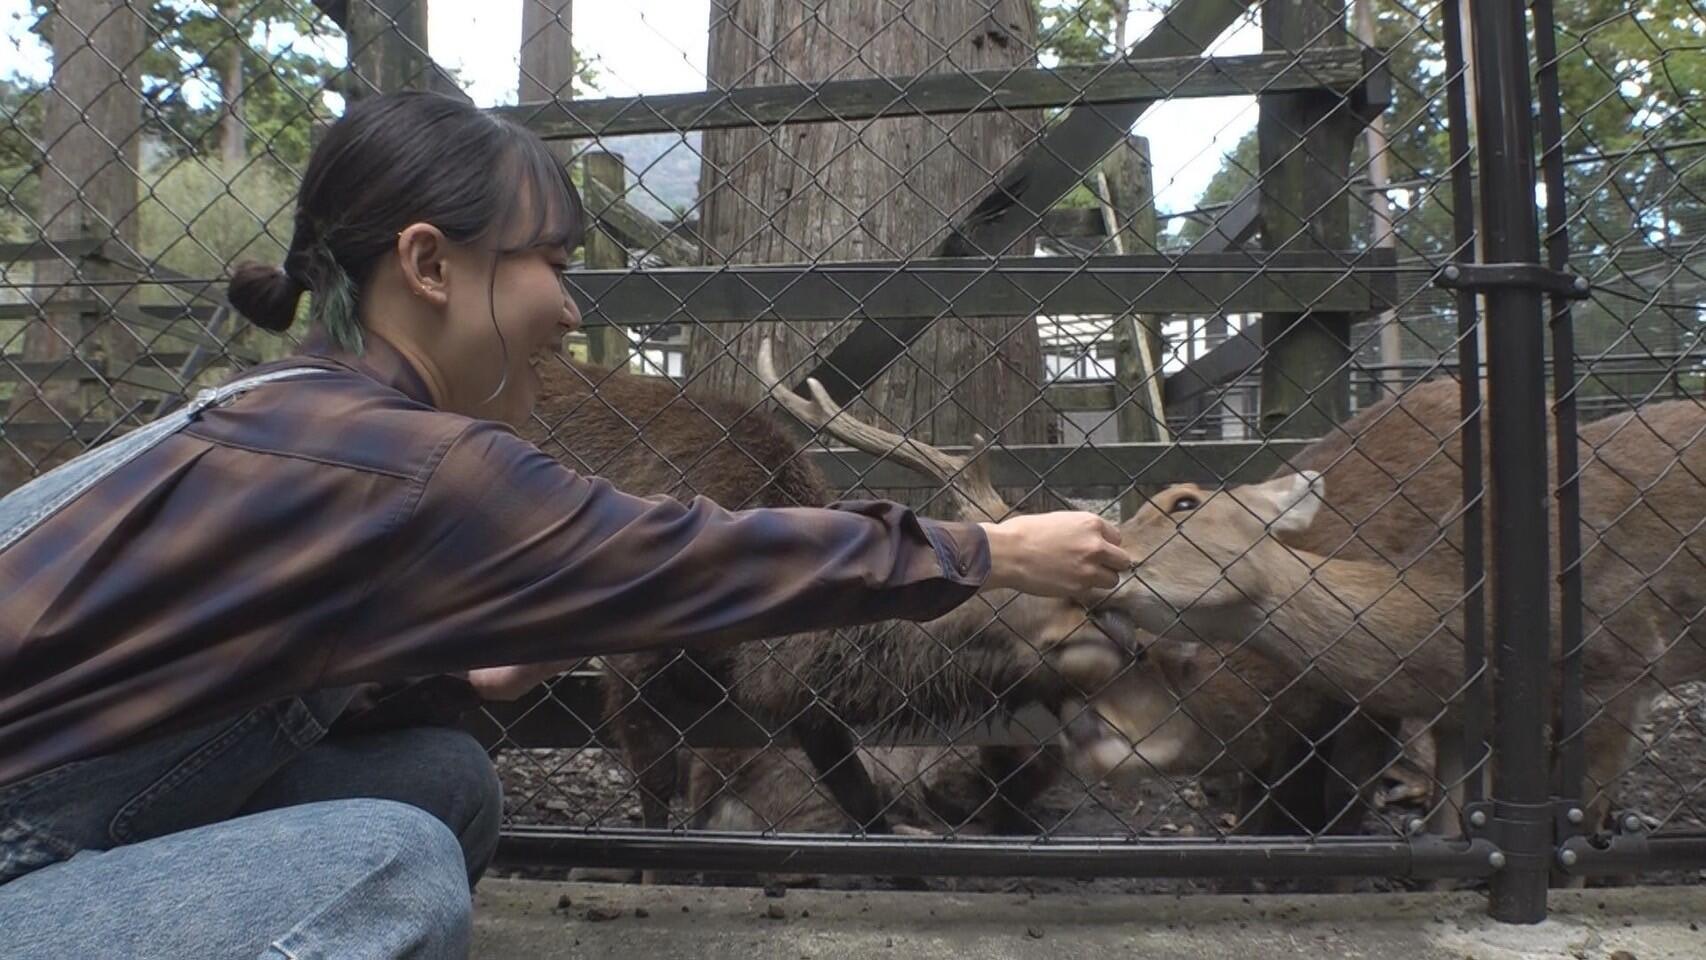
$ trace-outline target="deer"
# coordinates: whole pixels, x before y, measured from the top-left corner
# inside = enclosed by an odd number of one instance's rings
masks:
[[[1449,801],[1436,806],[1429,829],[1456,836],[1466,780],[1463,736],[1464,636],[1460,385],[1446,377],[1426,382],[1364,410],[1304,453],[1310,464],[1262,482],[1209,490],[1190,484],[1171,485],[1142,507],[1120,530],[1135,567],[1114,600],[1161,645],[1179,638],[1211,646],[1229,656],[1256,653],[1314,688],[1388,723],[1419,719],[1433,723],[1438,771]],[[1706,475],[1706,408],[1692,399],[1655,403],[1579,427],[1583,602],[1583,684],[1589,721],[1584,732],[1589,818],[1601,823],[1611,806],[1607,790],[1627,763],[1654,697],[1667,688],[1706,677],[1706,639],[1697,623],[1706,605]],[[1551,655],[1560,656],[1558,590],[1553,589]],[[1375,497],[1356,485],[1373,472],[1384,476]],[[1559,569],[1555,543],[1550,568]]]
[[[1093,620],[1078,602],[1005,592],[982,595],[928,624],[887,623],[838,632],[809,633],[722,648],[661,651],[601,658],[603,718],[636,780],[644,826],[667,828],[673,799],[681,792],[681,732],[727,701],[803,752],[811,769],[850,820],[873,834],[891,832],[880,795],[856,757],[854,726],[902,734],[910,728],[951,729],[1037,705],[1047,711],[1106,682],[1128,659],[1129,627],[1114,619]],[[830,501],[828,484],[776,418],[729,399],[683,394],[670,382],[568,361],[547,368],[534,422],[521,432],[568,467],[604,478],[626,492],[648,496],[707,497],[728,508],[823,505]],[[1029,832],[1024,814],[1038,779],[1023,772],[1050,752],[1073,748],[1055,731],[1039,731],[1035,747],[988,747],[979,754],[1000,799],[993,814],[1008,832]],[[994,493],[980,487],[969,491],[973,501]]]
[[[1369,793],[1396,756],[1396,737],[1341,703],[1295,683],[1285,670],[1254,655],[1236,654],[1227,662],[1212,648],[1144,645],[1152,662],[1126,665],[1088,697],[1069,697],[1062,715],[1070,768],[1091,780],[1187,776],[1238,777],[1245,782],[1239,798],[1239,832],[1354,832]],[[979,449],[967,456],[954,456],[921,441],[877,428],[846,413],[814,378],[806,381],[809,399],[783,386],[775,367],[769,341],[760,344],[756,372],[778,405],[804,425],[858,450],[898,462],[956,493],[963,510],[981,518],[1001,519],[1014,511],[997,493]],[[1117,604],[1102,609],[1103,622],[1123,620]],[[973,448],[987,447],[979,436]]]

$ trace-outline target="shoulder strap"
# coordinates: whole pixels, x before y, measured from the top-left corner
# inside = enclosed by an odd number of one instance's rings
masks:
[[[191,422],[209,407],[221,405],[254,388],[270,382],[326,371],[327,367],[298,365],[239,379],[215,388],[200,391],[189,403],[144,426],[87,451],[0,497],[0,552],[80,496],[92,486]]]

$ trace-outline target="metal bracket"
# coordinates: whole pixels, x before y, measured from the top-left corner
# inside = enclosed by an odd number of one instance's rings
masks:
[[[1465,836],[1471,839],[1493,839],[1493,804],[1489,801],[1480,801],[1466,804],[1463,811],[1461,828]]]
[[[1555,835],[1561,844],[1567,838],[1585,835],[1592,831],[1586,819],[1586,805],[1580,800],[1564,798],[1554,798],[1553,803],[1555,814]]]
[[[1557,856],[1559,868],[1566,873],[1601,873],[1638,872],[1641,865],[1649,861],[1649,831],[1645,818],[1635,810],[1621,810],[1614,815],[1610,835],[1578,835],[1562,839]]]
[[[1586,299],[1590,296],[1591,285],[1585,277],[1551,270],[1538,263],[1493,263],[1489,264],[1451,264],[1444,267],[1435,278],[1436,284],[1445,288],[1481,291],[1492,289],[1529,289],[1577,300]]]

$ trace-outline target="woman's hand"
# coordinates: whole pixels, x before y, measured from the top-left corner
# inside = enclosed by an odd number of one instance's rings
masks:
[[[510,701],[518,698],[540,683],[574,668],[586,658],[576,658],[552,663],[492,667],[473,670],[467,674],[467,679],[482,699],[493,701]]]
[[[981,523],[988,537],[993,565],[984,589],[1011,589],[1030,594],[1085,600],[1094,598],[1117,586],[1119,575],[1131,568],[1131,557],[1118,546],[1121,537],[1116,526],[1094,513],[1064,511],[1014,517],[998,524]]]

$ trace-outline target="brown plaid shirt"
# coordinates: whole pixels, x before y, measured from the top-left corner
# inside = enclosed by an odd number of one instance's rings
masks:
[[[505,427],[435,410],[423,382],[392,348],[372,337],[362,359],[313,353],[326,372],[267,385],[216,409],[114,473],[0,555],[0,784],[310,689],[645,648],[721,643],[881,619],[932,619],[969,598],[989,572],[987,540],[975,525],[930,522],[891,502],[853,502],[826,509],[726,511],[705,500],[639,499],[569,470]]]

